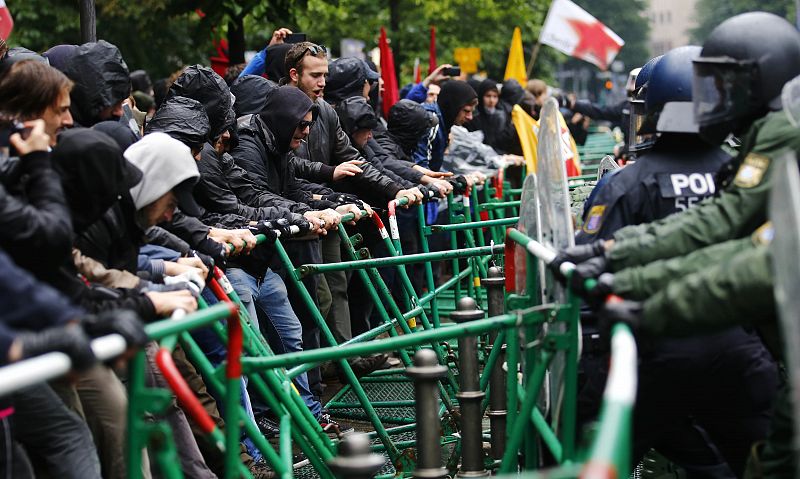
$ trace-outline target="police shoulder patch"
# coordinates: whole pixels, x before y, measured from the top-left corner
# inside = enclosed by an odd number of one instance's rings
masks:
[[[588,234],[594,234],[598,232],[602,224],[602,222],[606,208],[606,205],[594,205],[590,210],[586,221],[583,226],[583,231]]]
[[[769,245],[772,241],[774,237],[774,229],[771,221],[768,221],[757,229],[751,235],[751,239],[754,245],[758,246],[762,246]]]
[[[751,153],[747,155],[739,169],[734,180],[735,185],[742,188],[751,188],[757,186],[761,181],[770,163],[770,158],[761,154]]]

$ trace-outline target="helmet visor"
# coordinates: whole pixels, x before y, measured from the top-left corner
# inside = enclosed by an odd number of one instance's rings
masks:
[[[694,61],[693,98],[695,118],[699,126],[706,126],[716,124],[748,116],[752,108],[753,83],[756,77],[756,67],[754,63],[749,61],[740,61],[727,58],[702,58]]]
[[[644,100],[635,99],[630,101],[630,121],[628,139],[629,144],[628,149],[629,152],[640,152],[650,148],[654,143],[656,139],[656,135],[653,129],[647,127],[650,121],[647,115]],[[643,134],[643,130],[648,132]]]

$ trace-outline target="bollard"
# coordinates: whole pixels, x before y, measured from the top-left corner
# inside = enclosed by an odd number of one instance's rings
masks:
[[[367,434],[361,433],[352,433],[345,436],[338,446],[338,455],[332,458],[327,461],[328,465],[337,479],[369,479],[374,477],[383,466],[386,460],[383,456],[371,453],[370,444],[370,440]]]
[[[506,375],[503,367],[505,360],[505,353],[506,345],[502,344],[502,351],[490,373],[489,386],[490,397],[488,414],[490,421],[491,443],[491,456],[497,460],[501,459],[505,451],[507,405],[506,400],[507,396]],[[489,268],[486,279],[482,281],[487,290],[488,306],[489,317],[499,316],[505,312],[505,296],[504,292],[505,280],[503,272],[499,267],[494,266]],[[498,334],[494,329],[489,335],[489,346],[493,346]]]
[[[483,458],[482,417],[482,401],[485,395],[480,389],[477,348],[477,338],[473,336],[458,338],[459,350],[459,368],[460,390],[456,395],[460,403],[461,429],[461,452],[462,456],[461,465],[457,477],[488,477],[488,472],[484,469]],[[464,297],[457,302],[456,311],[451,313],[450,318],[457,323],[463,323],[483,319],[484,313],[477,305],[476,301],[470,297]]]
[[[447,375],[448,367],[438,364],[438,357],[432,349],[421,349],[414,354],[413,366],[406,368],[406,373],[414,382],[415,394],[417,462],[412,478],[442,479],[446,477],[447,471],[441,464],[441,427],[438,413],[439,407],[439,394],[438,387],[439,379]]]

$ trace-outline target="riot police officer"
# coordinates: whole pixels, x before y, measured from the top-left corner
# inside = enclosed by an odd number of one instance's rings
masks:
[[[735,327],[703,338],[664,339],[641,344],[640,380],[634,423],[634,456],[636,460],[654,446],[693,475],[721,476],[729,473],[714,452],[716,447],[735,475],[741,476],[750,444],[767,436],[769,407],[778,383],[777,368],[758,337]],[[578,244],[609,238],[622,227],[656,220],[687,209],[715,193],[714,177],[718,169],[732,158],[721,149],[699,137],[692,110],[692,60],[700,54],[700,47],[688,46],[671,50],[655,64],[646,85],[632,102],[632,114],[640,117],[630,122],[639,128],[631,133],[631,138],[650,137],[651,146],[638,160],[615,173],[590,205],[586,222],[576,238]],[[705,436],[712,438],[713,446],[706,444]]]

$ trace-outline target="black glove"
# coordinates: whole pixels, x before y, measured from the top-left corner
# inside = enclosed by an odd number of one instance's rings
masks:
[[[597,307],[603,302],[607,296],[613,292],[613,284],[614,278],[613,274],[607,272],[607,261],[605,256],[597,256],[577,265],[572,272],[570,279],[570,284],[572,291],[582,297],[590,306]],[[586,284],[587,280],[594,280],[594,286],[587,290]]]
[[[643,305],[640,301],[622,300],[620,301],[608,301],[598,310],[599,324],[602,333],[610,337],[611,329],[613,325],[620,322],[628,325],[635,334],[640,327],[642,321],[643,309]]]
[[[427,202],[436,197],[439,196],[439,189],[432,185],[419,185],[418,188],[423,195],[423,202]]]
[[[301,232],[305,232],[310,231],[312,227],[312,223],[308,219],[301,215],[297,214],[293,214],[289,220],[288,220],[290,225],[299,227]]]
[[[364,205],[363,201],[353,194],[341,193],[336,192],[336,193],[324,195],[322,196],[322,200],[330,201],[334,203],[338,206],[348,204],[353,204],[357,206],[361,209],[364,209]]]
[[[57,351],[67,354],[72,362],[73,369],[80,371],[86,370],[95,364],[97,360],[91,348],[89,338],[81,328],[75,324],[46,329],[38,332],[20,333],[15,339],[21,347],[23,358],[31,358],[45,353]]]
[[[212,257],[216,266],[224,270],[226,265],[226,261],[227,247],[209,238],[205,238],[197,244],[197,250]]]
[[[458,194],[463,194],[468,189],[469,185],[468,181],[464,175],[459,175],[449,180],[452,185],[454,189],[453,193]]]
[[[86,334],[93,338],[99,337],[111,334],[118,334],[122,336],[129,347],[141,347],[150,340],[144,329],[144,326],[139,317],[135,312],[123,309],[109,312],[105,312],[97,315],[88,315],[82,318],[81,324]]]
[[[257,223],[253,225],[248,226],[249,230],[255,235],[263,234],[266,238],[266,244],[274,244],[278,237],[273,226],[271,222],[262,220]]]
[[[209,277],[213,272],[215,262],[214,258],[204,253],[194,250],[190,250],[189,256],[195,255],[199,259],[203,262],[204,265],[208,268],[209,272]]]
[[[583,245],[578,245],[564,249],[558,252],[556,256],[549,266],[562,281],[564,278],[560,270],[561,265],[566,262],[570,262],[576,265],[595,257],[603,255],[605,251],[604,240],[599,240]]]

